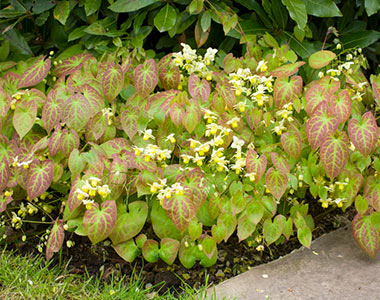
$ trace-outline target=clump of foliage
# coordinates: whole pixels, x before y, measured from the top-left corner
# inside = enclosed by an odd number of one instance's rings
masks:
[[[85,52],[60,61],[42,56],[18,63],[9,63],[0,80],[1,133],[0,138],[0,208],[4,238],[14,230],[22,232],[24,223],[42,223],[51,226],[39,246],[40,251],[45,244],[47,260],[60,250],[65,238],[75,234],[86,236],[95,244],[109,239],[116,252],[125,260],[131,262],[141,254],[149,262],[156,262],[159,258],[171,265],[177,257],[185,267],[190,268],[197,262],[206,267],[213,265],[217,258],[217,244],[227,241],[235,231],[239,240],[260,251],[274,243],[283,244],[294,234],[305,247],[310,247],[314,225],[307,202],[320,202],[323,208],[334,207],[345,209],[355,203],[358,213],[353,222],[353,232],[356,242],[373,258],[380,248],[380,184],[377,174],[380,169],[378,141],[379,131],[374,114],[375,100],[379,101],[380,77],[372,76],[370,85],[360,69],[367,64],[361,50],[335,53],[324,49],[311,55],[307,63],[314,71],[306,82],[297,73],[305,65],[287,45],[280,45],[267,33],[258,43],[248,43],[245,56],[236,58],[231,54],[219,56],[216,49],[209,48],[201,55],[184,43],[181,52],[169,54],[157,61],[120,51],[104,55],[98,59]]]

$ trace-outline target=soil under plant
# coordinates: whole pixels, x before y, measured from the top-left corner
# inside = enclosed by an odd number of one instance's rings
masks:
[[[301,247],[296,237],[292,237],[282,245],[272,245],[260,253],[253,247],[249,247],[244,241],[239,244],[236,235],[231,236],[227,243],[223,243],[218,246],[218,259],[216,264],[210,268],[206,269],[198,265],[189,270],[185,268],[177,261],[170,267],[161,261],[154,264],[148,263],[141,258],[136,259],[132,264],[122,260],[110,246],[98,245],[92,245],[87,238],[73,235],[71,239],[75,242],[75,247],[69,248],[65,245],[60,253],[54,256],[52,266],[64,261],[68,261],[72,273],[82,274],[86,273],[91,276],[98,276],[102,273],[102,279],[106,281],[112,275],[119,274],[126,275],[126,279],[135,274],[141,274],[145,281],[145,287],[157,286],[162,293],[169,288],[179,290],[183,281],[195,288],[204,284],[205,274],[208,273],[208,284],[216,284],[246,271],[252,267],[272,261]],[[356,210],[351,206],[344,214],[340,209],[326,210],[317,205],[310,205],[310,211],[315,221],[315,228],[313,232],[313,239],[351,223]],[[9,247],[21,254],[33,252],[37,254],[36,245],[39,240],[30,240],[25,243],[14,243]]]

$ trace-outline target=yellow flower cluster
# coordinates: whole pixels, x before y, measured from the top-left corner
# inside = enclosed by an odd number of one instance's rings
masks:
[[[94,202],[94,198],[98,193],[103,199],[106,198],[111,192],[111,191],[108,185],[99,185],[100,181],[102,180],[96,177],[89,177],[85,182],[83,186],[75,191],[78,200],[80,200],[85,205],[86,209],[92,209],[92,206]]]
[[[171,155],[172,151],[168,149],[161,149],[156,145],[152,144],[148,144],[145,148],[139,147],[134,146],[133,149],[136,156],[138,156],[143,155],[146,162],[153,160],[161,161],[172,158],[171,157]],[[171,140],[175,141],[174,137],[170,137]]]
[[[180,196],[183,195],[185,188],[179,183],[175,183],[171,186],[167,186],[167,179],[160,179],[160,181],[158,182],[154,182],[151,184],[149,184],[150,188],[150,192],[153,194],[157,193],[157,197],[160,201],[160,205],[162,205],[163,199],[166,198],[168,199],[172,197],[173,194]]]

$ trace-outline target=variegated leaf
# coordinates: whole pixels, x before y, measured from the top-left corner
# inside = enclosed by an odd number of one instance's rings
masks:
[[[86,210],[83,220],[83,226],[87,235],[93,244],[95,244],[105,239],[110,235],[113,230],[117,217],[117,212],[116,203],[113,199],[112,201],[106,201],[101,204],[101,208],[100,209],[98,203],[93,203],[93,208],[89,210]]]
[[[380,211],[380,184],[377,179],[377,177],[371,176],[369,176],[366,181],[365,183],[364,190],[364,197],[371,205],[376,211]]]
[[[137,247],[133,239],[128,241],[121,243],[117,245],[112,245],[112,246],[118,255],[126,261],[130,263],[134,261],[137,256],[142,253],[138,247]]]
[[[78,174],[72,182],[72,183],[70,191],[67,202],[67,206],[68,206],[70,212],[72,212],[79,207],[82,203],[82,201],[78,199],[77,195],[78,197],[77,189],[81,188],[85,183],[84,181],[80,179],[80,174]]]
[[[227,79],[226,79],[221,75],[216,86],[216,90],[217,90],[219,95],[221,96],[228,108],[232,109],[236,103],[236,98],[234,90],[232,86]]]
[[[18,88],[21,88],[33,86],[37,84],[43,80],[47,75],[50,69],[51,63],[50,59],[44,59],[46,58],[42,56],[34,62],[32,66],[27,69],[21,76],[20,80],[18,83]]]
[[[31,102],[27,103],[21,102],[16,105],[16,108],[13,117],[13,123],[14,127],[18,134],[20,138],[20,140],[30,131],[33,126],[36,119],[37,113],[37,107],[35,103]]]
[[[63,103],[62,99],[56,97],[56,92],[53,88],[49,93],[47,97],[47,99],[43,107],[42,114],[42,122],[46,131],[50,133],[53,128],[59,123],[61,117],[63,105]]]
[[[82,86],[81,86],[79,90],[82,94],[84,98],[86,98],[91,108],[91,113],[95,114],[99,112],[105,107],[103,98],[96,89],[92,86],[86,84]]]
[[[297,75],[290,78],[285,76],[277,78],[274,85],[273,97],[276,107],[280,109],[285,105],[292,102],[294,98],[298,97],[302,90],[303,84],[302,77]]]
[[[124,83],[124,74],[119,64],[113,64],[108,67],[106,71],[103,75],[102,82],[103,93],[105,98],[110,102],[114,100],[120,92],[122,90]]]
[[[336,96],[334,96],[330,97],[329,101],[330,107],[330,111],[331,113],[339,116],[339,121],[341,124],[346,122],[349,117],[350,117],[352,110],[352,105],[350,97],[347,91],[348,90],[343,90]]]
[[[308,115],[311,116],[318,105],[322,102],[328,102],[331,96],[329,93],[327,93],[323,86],[319,85],[320,84],[315,84],[309,88],[305,95],[306,101],[306,105],[305,109]]]
[[[64,231],[63,222],[62,220],[58,220],[56,221],[55,221],[47,241],[46,248],[46,260],[49,261],[52,257],[54,253],[58,252],[61,248],[63,244],[64,240]]]
[[[87,124],[86,127],[86,135],[90,135],[94,137],[95,140],[99,140],[104,134],[107,128],[108,122],[108,117],[101,112],[99,112],[93,116]]]
[[[197,101],[193,99],[190,102],[186,107],[186,112],[184,117],[182,121],[183,124],[189,133],[192,133],[195,129],[199,123],[201,119],[201,110],[199,105]]]
[[[73,130],[68,131],[67,129],[64,129],[61,136],[60,141],[60,149],[62,153],[65,156],[69,156],[73,149],[77,149],[79,147],[80,141],[79,137],[76,131],[72,129]]]
[[[8,181],[11,175],[11,172],[8,159],[4,156],[0,159],[0,194],[7,186]]]
[[[255,231],[256,227],[256,226],[250,219],[246,214],[242,216],[244,217],[240,217],[238,221],[237,229],[237,233],[239,240],[239,242],[244,240],[251,236],[254,231]]]
[[[288,77],[298,72],[299,67],[303,66],[306,63],[302,61],[300,61],[295,63],[286,64],[275,69],[270,72],[270,76],[271,75],[275,77],[281,77],[285,76]]]
[[[335,132],[339,125],[339,119],[328,112],[328,107],[326,102],[326,106],[320,110],[315,111],[311,118],[307,120],[306,125],[306,132],[308,140],[313,151],[317,149],[321,144],[326,136],[331,133]],[[324,103],[320,103],[322,104],[318,106],[320,106]]]
[[[1,195],[0,196],[0,213],[4,212],[6,209],[8,204],[13,201],[13,197],[11,196],[4,196],[4,194],[3,194]]]
[[[10,97],[1,86],[0,88],[0,117],[5,117],[7,113],[9,110],[11,102],[11,98]]]
[[[67,127],[74,129],[79,133],[89,120],[91,116],[91,107],[87,99],[83,95],[76,93],[67,99],[63,106],[62,117],[62,121],[66,123]]]
[[[81,68],[84,62],[91,57],[91,54],[87,53],[82,53],[70,57],[66,59],[60,64],[56,66],[54,70],[54,74],[58,77],[68,75]]]
[[[135,87],[138,93],[142,95],[147,95],[151,93],[154,89],[156,86],[158,82],[158,69],[156,64],[153,59],[149,59],[144,62],[144,64],[141,64],[137,66],[134,72],[134,81]]]
[[[60,129],[56,129],[52,134],[50,138],[49,139],[49,146],[48,144],[49,152],[50,156],[55,156],[60,149],[61,144],[60,141],[62,135],[62,131]]]
[[[33,199],[39,196],[46,191],[49,187],[52,181],[53,177],[53,166],[54,164],[52,160],[45,160],[41,162],[34,160],[31,165],[27,177],[26,188],[29,198]]]
[[[160,257],[166,264],[171,265],[173,264],[177,256],[179,250],[180,244],[181,243],[177,240],[169,238],[165,238],[161,240],[160,245],[159,255]]]
[[[113,139],[108,141],[102,144],[101,147],[103,149],[107,156],[107,158],[112,158],[112,155],[116,153],[118,154],[123,150],[131,150],[131,148],[129,143],[127,139],[123,138],[115,138]]]
[[[287,174],[290,172],[290,168],[288,163],[285,157],[275,152],[271,152],[271,160],[273,164],[274,167],[280,170],[286,174]]]
[[[69,169],[74,176],[75,176],[81,172],[82,172],[85,167],[86,163],[84,159],[80,154],[79,150],[77,149],[73,149],[70,154],[69,157],[68,163]]]
[[[170,112],[169,110],[170,117],[174,124],[178,127],[182,122],[185,116],[185,113],[183,107],[176,103],[173,103],[170,108]]]
[[[254,173],[255,175],[256,180],[254,181],[258,182],[265,172],[267,164],[267,159],[264,154],[259,157],[259,155],[251,148],[249,148],[246,158],[246,168],[248,173]]]
[[[163,201],[162,206],[169,217],[173,222],[177,229],[182,232],[186,229],[190,221],[195,217],[196,213],[196,208],[193,202],[193,197],[191,192],[189,188],[184,190],[183,195],[179,195],[173,194],[169,199],[165,197]]]
[[[281,138],[281,144],[288,155],[295,159],[297,159],[301,153],[302,149],[302,139],[298,131],[294,131],[290,132],[282,133]]]
[[[368,156],[372,151],[378,141],[379,135],[379,129],[376,120],[371,111],[369,111],[362,115],[361,120],[351,119],[348,125],[348,133],[351,141],[357,149],[361,152],[364,157]]]
[[[208,81],[204,79],[200,80],[199,77],[194,74],[193,74],[189,76],[188,88],[189,92],[192,97],[197,98],[199,95],[204,103],[205,103],[210,95],[210,85]]]
[[[377,104],[379,105],[380,103],[380,76],[378,75],[376,76],[372,74],[370,77],[371,84],[372,86],[372,90],[374,95],[376,99]]]
[[[267,170],[266,174],[265,179],[266,186],[273,196],[278,200],[280,200],[286,189],[288,184],[288,178],[287,174],[280,170],[277,170],[272,167]]]
[[[340,174],[344,168],[348,160],[348,153],[349,155],[348,147],[348,143],[349,143],[347,135],[343,132],[338,131],[337,134],[330,133],[328,136],[326,136],[321,144],[320,151],[320,156],[321,162],[328,176],[332,179]]]
[[[180,82],[180,72],[178,67],[176,66],[171,67],[167,66],[166,68],[159,69],[159,76],[162,87],[166,90],[177,89]]]
[[[366,216],[361,217],[358,213],[354,218],[352,222],[352,229],[353,235],[355,242],[359,245],[362,250],[372,258],[375,259],[376,256],[380,248],[380,233],[379,229],[372,224],[370,217]]]
[[[139,117],[137,113],[139,113],[134,109],[125,109],[122,113],[120,119],[120,121],[122,128],[127,135],[128,135],[131,141],[138,131],[137,124],[138,117]]]

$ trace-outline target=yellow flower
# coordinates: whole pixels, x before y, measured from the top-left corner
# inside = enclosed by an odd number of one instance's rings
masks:
[[[207,81],[211,81],[212,79],[212,75],[211,74],[207,74],[206,79]]]
[[[145,155],[144,159],[147,163],[148,162],[151,160],[151,157],[148,155]]]
[[[11,197],[13,194],[13,190],[9,191],[5,191],[4,196],[7,197]]]
[[[242,94],[242,90],[238,88],[235,90],[235,95],[238,96],[240,96]]]

